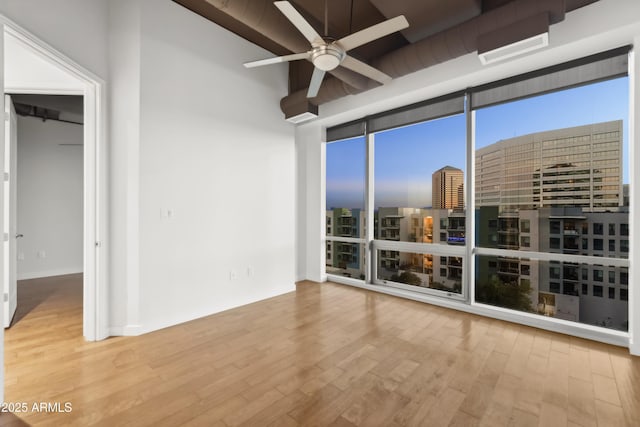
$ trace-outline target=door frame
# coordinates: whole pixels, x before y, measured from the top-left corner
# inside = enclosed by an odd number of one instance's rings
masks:
[[[84,165],[83,180],[83,318],[83,336],[88,341],[96,341],[109,337],[108,318],[108,263],[106,242],[108,230],[107,180],[106,109],[105,82],[101,79],[54,48],[4,16],[0,15],[2,56],[1,68],[4,69],[4,44],[5,38],[11,37],[23,47],[50,65],[68,74],[80,83],[78,90],[28,84],[18,87],[3,87],[3,93],[15,94],[82,95],[84,102],[84,121],[83,132],[84,148],[83,161]]]
[[[5,193],[2,200],[7,202],[3,207],[5,216],[3,220],[4,230],[7,234],[3,243],[5,251],[2,260],[4,268],[3,277],[4,284],[3,291],[5,297],[3,303],[5,310],[3,317],[3,328],[9,328],[14,318],[17,305],[17,259],[16,255],[18,238],[16,225],[17,203],[17,172],[16,168],[17,158],[17,115],[10,95],[4,94],[5,127],[4,132],[5,139],[4,154],[5,175],[3,184]]]

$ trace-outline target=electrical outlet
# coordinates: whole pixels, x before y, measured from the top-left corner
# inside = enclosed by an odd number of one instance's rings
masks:
[[[42,258],[42,259],[46,258],[46,252],[44,250],[38,251],[37,255],[39,257],[37,258]]]
[[[229,275],[230,280],[232,280],[232,281],[237,279],[237,272],[234,270],[230,270]]]
[[[253,267],[249,266],[251,267],[247,267],[246,273],[247,271],[247,277],[253,277],[254,273],[254,271]]]

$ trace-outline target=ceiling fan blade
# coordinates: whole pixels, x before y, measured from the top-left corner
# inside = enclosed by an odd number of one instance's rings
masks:
[[[375,68],[348,55],[346,55],[341,63],[341,66],[365,76],[382,84],[389,83],[392,79],[391,77]]]
[[[305,53],[300,53],[265,59],[249,62],[243,64],[246,68],[250,68],[278,63],[286,62],[303,59],[308,59],[310,56],[310,52],[303,52]]]
[[[335,42],[346,51],[350,50],[392,33],[399,31],[408,27],[409,23],[403,15],[401,15],[344,37]]]
[[[273,3],[291,22],[313,46],[324,43],[323,39],[317,32],[306,20],[292,5],[289,1],[277,1]]]
[[[316,97],[318,93],[325,74],[326,72],[318,68],[314,68],[314,69],[307,93],[307,98],[312,98]]]

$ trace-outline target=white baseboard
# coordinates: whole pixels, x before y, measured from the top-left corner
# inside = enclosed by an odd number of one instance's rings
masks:
[[[17,280],[27,280],[39,278],[58,276],[64,275],[75,274],[79,274],[83,273],[83,267],[76,267],[74,268],[67,268],[51,270],[34,272],[20,273],[17,276]]]
[[[114,327],[109,328],[111,336],[136,336],[152,332],[184,323],[201,318],[213,315],[231,309],[261,301],[291,292],[297,290],[294,283],[289,288],[253,299],[245,301],[244,303],[238,305],[218,308],[213,310],[201,310],[200,312],[184,314],[161,319],[152,322],[147,324],[137,325],[130,325]]]
[[[110,336],[137,336],[142,334],[142,327],[139,325],[124,325],[126,326],[110,327],[109,332]]]

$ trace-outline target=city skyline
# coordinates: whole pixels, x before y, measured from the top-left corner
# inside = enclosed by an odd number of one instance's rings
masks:
[[[474,226],[469,231],[466,220],[468,212],[458,203],[462,181],[462,171],[446,165],[433,173],[434,204],[433,208],[397,207],[381,207],[376,210],[373,222],[373,240],[431,244],[426,253],[413,252],[398,244],[376,251],[375,279],[385,284],[443,291],[450,295],[462,292],[464,269],[474,268],[475,300],[480,303],[624,331],[628,330],[629,265],[615,265],[618,259],[630,257],[629,208],[625,203],[620,168],[622,161],[622,121],[618,120],[533,133],[503,140],[476,150]],[[366,272],[367,250],[364,244],[338,240],[326,242],[327,272],[363,280]],[[340,208],[326,211],[326,235],[366,239],[366,214],[361,210]],[[435,248],[440,245],[463,246],[468,244],[468,232],[474,232],[474,247],[501,251],[493,254],[480,253],[474,258],[453,255]],[[542,257],[527,255],[521,258],[517,251],[547,254]],[[549,254],[561,254],[570,258],[559,259],[549,258]]]
[[[427,208],[432,206],[432,173],[446,165],[461,169],[466,174],[466,134],[464,114],[453,116],[382,132],[375,134],[375,208],[399,206]],[[628,78],[624,77],[481,109],[476,112],[476,149],[518,136],[539,132],[613,120],[623,120],[623,183],[628,185]],[[327,207],[364,208],[365,178],[365,137],[358,137],[335,144],[327,144],[326,195]]]

